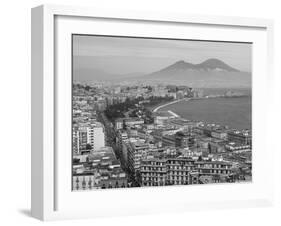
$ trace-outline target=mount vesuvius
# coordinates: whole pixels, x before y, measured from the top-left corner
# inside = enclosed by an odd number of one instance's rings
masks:
[[[241,71],[232,67],[220,60],[212,58],[198,64],[193,64],[188,62],[182,61],[178,61],[173,64],[158,71],[145,75],[133,78],[133,79],[150,81],[161,82],[167,82],[175,84],[181,84],[188,85],[192,87],[197,87],[204,88],[202,87],[215,88],[246,88],[251,87],[251,73],[247,72]]]

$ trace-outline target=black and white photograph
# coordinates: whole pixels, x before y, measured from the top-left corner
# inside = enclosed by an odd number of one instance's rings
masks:
[[[232,42],[208,40],[193,40],[138,37],[105,36],[77,34],[72,34],[72,151],[72,187],[72,191],[159,186],[187,186],[220,183],[252,183],[252,42]]]
[[[96,226],[162,226],[185,225],[206,226],[281,225],[281,153],[280,149],[281,107],[281,24],[280,1],[262,0],[255,4],[251,1],[239,0],[188,1],[184,0],[111,0],[59,1],[12,0],[2,1],[0,19],[2,29],[1,42],[1,135],[2,167],[0,199],[1,226],[38,226],[45,222],[50,226]]]

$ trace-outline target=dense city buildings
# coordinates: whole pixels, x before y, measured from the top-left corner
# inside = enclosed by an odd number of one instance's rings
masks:
[[[73,190],[88,190],[100,188],[100,189],[111,188],[116,188],[127,187],[127,178],[126,173],[122,170],[121,166],[120,161],[118,161],[112,148],[110,147],[104,147],[92,152],[88,155],[80,155],[74,156],[73,161]]]
[[[93,123],[78,123],[73,125],[73,149],[75,153],[79,154],[84,151],[89,149],[94,150],[99,150],[100,148],[105,146],[105,142],[104,127],[101,123],[97,122]]]
[[[183,185],[218,183],[225,183],[251,181],[252,173],[252,140],[251,130],[238,130],[234,128],[230,128],[226,125],[220,125],[181,117],[170,110],[163,110],[165,106],[183,101],[211,98],[218,98],[205,95],[203,90],[182,86],[155,84],[133,84],[121,85],[103,83],[85,84],[73,83],[72,149],[73,157],[73,173],[72,186],[73,190],[84,190],[148,186]],[[227,98],[233,94],[227,91],[222,97]]]
[[[245,145],[251,145],[252,141],[252,139],[251,132],[247,130],[248,131],[232,131],[228,132],[227,136],[228,136],[229,141],[235,142]]]

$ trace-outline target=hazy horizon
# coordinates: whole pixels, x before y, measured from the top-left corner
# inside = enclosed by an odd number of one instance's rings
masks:
[[[210,58],[216,58],[221,60],[232,67],[239,69],[238,70],[251,72],[251,44],[245,43],[214,42],[206,41],[171,40],[161,39],[134,38],[99,36],[73,35],[73,44],[74,68],[85,68],[89,69],[91,68],[104,71],[111,74],[150,73],[159,70],[172,64],[180,60],[195,64],[200,63]]]
[[[81,82],[108,81],[117,82],[152,81],[176,83],[189,85],[195,87],[251,87],[252,43],[246,43],[223,42],[207,41],[185,40],[158,39],[152,38],[122,37],[79,35],[73,35],[73,80]],[[229,71],[220,67],[224,64],[217,61],[212,61],[215,68],[208,70],[203,69],[191,70],[185,69],[178,65],[174,68],[177,70],[170,71],[165,69],[179,61],[184,61],[193,64],[199,64],[211,58],[218,59],[233,68],[238,70],[237,72]]]

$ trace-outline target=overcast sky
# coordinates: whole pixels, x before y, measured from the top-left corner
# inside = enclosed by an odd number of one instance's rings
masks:
[[[148,73],[156,71],[168,66],[180,60],[192,63],[199,63],[210,58],[218,58],[231,66],[240,70],[251,72],[251,44],[241,43],[210,42],[204,41],[169,40],[134,38],[113,37],[93,36],[73,35],[73,42],[74,68],[92,68],[115,74],[123,74],[140,72],[141,73]]]

